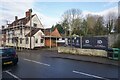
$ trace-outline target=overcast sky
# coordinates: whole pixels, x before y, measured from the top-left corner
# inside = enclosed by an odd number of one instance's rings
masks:
[[[31,14],[37,14],[43,25],[47,28],[47,27],[51,27],[54,24],[59,23],[57,22],[61,21],[61,15],[67,10],[73,8],[80,9],[82,12],[83,16],[84,16],[90,13],[91,14],[101,15],[105,16],[106,15],[110,12],[115,12],[117,15],[118,11],[118,0],[92,0],[92,2],[91,2],[88,0],[66,0],[66,3],[65,0],[62,0],[58,2],[57,0],[29,0],[25,1],[23,0],[19,1],[15,0],[9,1],[11,0],[1,0],[0,3],[0,26],[5,24],[6,20],[9,20],[7,21],[12,22],[14,20],[14,16],[18,16],[18,18],[20,18],[25,17],[25,13],[28,9],[32,8],[33,9],[33,13]]]

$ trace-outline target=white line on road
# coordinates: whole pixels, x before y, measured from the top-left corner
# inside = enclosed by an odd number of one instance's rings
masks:
[[[111,80],[110,79],[106,79],[106,78],[94,75],[81,72],[77,71],[72,71],[75,73],[84,75],[96,78],[107,80]]]
[[[22,80],[20,78],[13,74],[8,71],[4,71],[13,77],[19,80]]]
[[[32,62],[39,64],[40,64],[47,66],[51,66],[49,64],[43,63],[36,61],[28,59],[24,59],[24,60]]]

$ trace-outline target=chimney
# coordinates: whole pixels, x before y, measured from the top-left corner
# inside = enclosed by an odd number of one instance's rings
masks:
[[[28,10],[26,13],[26,17],[29,17],[30,16],[30,12]]]
[[[6,28],[4,27],[6,26],[2,26],[2,29]]]
[[[18,16],[15,16],[15,21],[19,20],[18,19]]]

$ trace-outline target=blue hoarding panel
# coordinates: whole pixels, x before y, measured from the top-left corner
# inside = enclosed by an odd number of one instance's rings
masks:
[[[106,37],[95,37],[94,41],[95,39],[95,43],[94,48],[99,49],[107,49],[108,47],[108,38]]]
[[[82,47],[84,48],[88,48],[101,49],[107,49],[108,47],[108,38],[106,37],[83,37],[82,40]]]
[[[95,49],[107,49],[108,47],[108,38],[106,37],[82,37],[82,48],[86,48]],[[81,38],[79,37],[74,37],[70,38],[71,37],[67,38],[68,46],[71,46],[80,48],[81,46]]]
[[[95,43],[94,42],[94,38],[92,37],[83,37],[82,40],[82,48],[94,48]]]

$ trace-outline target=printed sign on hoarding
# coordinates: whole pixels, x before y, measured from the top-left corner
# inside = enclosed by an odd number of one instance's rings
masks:
[[[82,37],[82,48],[86,48],[97,49],[107,49],[108,47],[108,38],[106,37]],[[70,46],[79,47],[80,49],[81,45],[81,38],[79,37],[71,37],[73,38],[69,38],[67,39],[69,47]]]
[[[107,49],[108,47],[108,38],[106,37],[95,37],[94,41],[95,39],[95,43],[94,47],[96,48],[103,49]]]
[[[84,48],[88,48],[101,49],[107,49],[108,47],[108,38],[106,37],[83,37],[82,40],[82,47]]]
[[[92,37],[83,37],[82,40],[82,47],[85,48],[93,48],[95,43],[94,42],[94,38]]]

